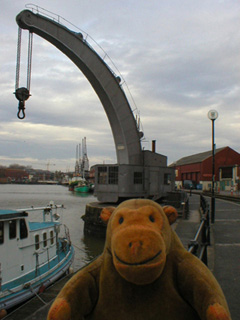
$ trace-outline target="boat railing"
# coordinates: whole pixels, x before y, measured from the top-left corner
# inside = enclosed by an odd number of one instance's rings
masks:
[[[54,257],[50,256],[49,249],[50,251],[51,247],[47,247],[45,248],[41,248],[41,250],[35,250],[36,262],[35,272],[37,276],[39,268],[47,262],[50,270],[50,262],[53,258]],[[64,253],[65,256],[67,254],[71,245],[71,243],[70,236],[66,236],[66,238],[63,238],[55,236],[55,240],[54,243],[56,246],[56,255],[54,256],[55,258],[57,254],[58,260],[59,262],[60,260],[59,254]],[[41,255],[46,255],[46,261],[45,259],[43,263],[38,262]],[[39,241],[39,244],[45,242],[43,241]],[[51,240],[50,236],[47,240],[51,241]],[[33,246],[35,245],[34,243]]]
[[[64,208],[64,207],[63,203],[62,205],[58,205],[50,204],[49,205],[41,207],[36,207],[32,206],[28,208],[18,209],[15,211],[30,211],[45,210],[50,210],[60,208]]]
[[[64,224],[64,230],[62,235],[60,236],[58,236],[58,232],[56,233],[54,237],[48,236],[47,238],[39,240],[37,243],[38,245],[39,243],[39,248],[42,248],[40,249],[35,249],[36,253],[41,254],[45,252],[49,249],[56,244],[58,244],[58,241],[62,239],[67,241],[68,244],[71,245],[70,232],[68,227]],[[28,246],[34,246],[37,244],[35,243],[33,243]],[[43,245],[46,243],[47,243],[47,245]],[[50,242],[50,247],[49,245]]]
[[[26,212],[28,213],[33,212],[42,211],[43,216],[42,214],[43,220],[44,222],[47,221],[47,218],[48,214],[50,218],[49,221],[51,221],[51,222],[59,220],[60,216],[57,212],[59,211],[56,209],[65,209],[64,205],[55,205],[54,203],[50,203],[49,205],[41,207],[32,207],[34,206],[27,208],[19,209],[16,211],[22,212]],[[31,217],[32,219],[32,214]]]
[[[64,232],[67,240],[69,244],[71,244],[70,233],[69,229],[64,223],[63,227],[64,225]]]

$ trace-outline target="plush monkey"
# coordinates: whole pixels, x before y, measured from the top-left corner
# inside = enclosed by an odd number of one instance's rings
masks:
[[[177,211],[172,207],[162,207],[154,201],[142,199],[134,199],[123,202],[116,208],[111,207],[103,209],[101,216],[104,221],[108,223],[105,246],[102,255],[74,275],[60,292],[54,302],[48,314],[48,320],[73,320],[77,319],[108,320],[231,320],[227,304],[222,290],[211,272],[200,260],[186,250],[176,234],[169,225],[177,219]]]

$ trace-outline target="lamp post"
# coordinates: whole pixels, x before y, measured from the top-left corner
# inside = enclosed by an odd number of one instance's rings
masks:
[[[214,223],[215,221],[215,198],[214,191],[215,173],[215,151],[214,132],[214,123],[215,121],[218,117],[218,112],[215,110],[210,110],[208,113],[208,117],[212,122],[212,182],[211,206],[211,223]]]

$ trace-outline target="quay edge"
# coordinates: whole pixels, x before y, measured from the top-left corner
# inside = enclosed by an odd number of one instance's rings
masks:
[[[87,204],[85,209],[85,213],[81,218],[83,219],[84,223],[84,233],[86,234],[93,235],[97,237],[104,238],[106,233],[106,224],[104,224],[100,218],[100,214],[102,210],[104,207],[113,206],[117,206],[116,204],[104,203],[97,202],[94,202]]]
[[[92,235],[96,237],[105,238],[106,230],[106,225],[100,218],[100,214],[103,208],[109,206],[113,207],[117,207],[119,203],[109,203],[93,202],[88,204],[87,203],[85,210],[85,214],[81,217],[84,222],[84,233],[87,234]],[[177,209],[179,217],[186,217],[188,213],[189,208],[188,207],[188,197],[186,192],[180,191],[174,192],[168,192],[166,197],[160,201],[155,201],[162,205],[169,205],[173,206]]]

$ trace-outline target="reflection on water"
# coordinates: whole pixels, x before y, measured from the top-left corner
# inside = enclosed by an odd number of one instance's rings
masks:
[[[6,185],[0,185],[0,209],[19,209],[34,206],[36,207],[48,205],[52,200],[56,204],[64,204],[66,210],[63,211],[63,223],[67,225],[69,229],[71,238],[75,251],[75,257],[73,267],[75,272],[80,268],[100,254],[102,252],[104,245],[104,240],[87,235],[84,235],[83,229],[84,223],[81,217],[85,212],[86,204],[98,201],[92,194],[83,194],[70,192],[67,187],[55,185],[20,185],[8,184]]]
[[[93,260],[94,258],[102,253],[105,240],[103,239],[95,238],[88,234],[86,234],[82,239],[82,247],[84,248],[86,257],[86,262],[89,262]]]
[[[80,193],[72,191],[71,192],[74,196],[84,198],[88,198],[92,197],[91,193]]]

